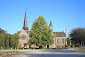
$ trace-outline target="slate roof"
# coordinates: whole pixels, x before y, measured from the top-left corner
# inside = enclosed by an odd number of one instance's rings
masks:
[[[21,31],[16,32],[19,34]]]
[[[30,34],[30,31],[25,31],[29,34]]]
[[[62,32],[53,32],[56,36],[57,37],[66,37],[66,33]],[[29,34],[30,34],[30,31],[25,31]],[[16,32],[19,34],[21,31]],[[15,32],[15,34],[16,34],[16,33]]]
[[[56,36],[57,37],[66,37],[66,34],[63,32],[53,32]]]

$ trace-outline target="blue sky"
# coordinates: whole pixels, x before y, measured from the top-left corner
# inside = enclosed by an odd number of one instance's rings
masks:
[[[17,32],[17,31],[21,31],[23,26],[24,21],[25,11],[26,10],[27,15],[27,19],[29,30],[30,30],[34,20],[36,20],[39,16],[43,16],[46,20],[49,26],[49,24],[51,19],[53,26],[53,31],[60,32],[64,31],[65,28],[66,30],[67,38],[68,36],[68,35],[73,28],[82,27],[80,28],[85,28],[85,0],[0,0],[0,28],[1,28],[7,31],[8,33],[13,34]]]

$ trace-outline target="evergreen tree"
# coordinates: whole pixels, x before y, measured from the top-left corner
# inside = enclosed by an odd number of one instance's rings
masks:
[[[1,47],[5,49],[13,48],[17,48],[19,43],[19,39],[20,37],[16,34],[17,35],[12,35],[5,32],[7,31],[5,31],[0,28],[0,50],[1,48]]]
[[[5,38],[4,38],[6,34],[6,30],[5,32],[4,30],[0,28],[0,48],[5,48]]]
[[[18,34],[14,35],[13,36],[13,41],[12,39],[13,43],[13,48],[17,48],[19,45],[19,40],[20,36],[19,38]]]
[[[0,48],[3,47],[4,47],[4,43],[5,39],[4,41],[4,35],[2,34],[0,34]]]
[[[30,33],[30,38],[29,42],[30,44],[34,44],[40,48],[45,47],[43,46],[49,45],[53,43],[53,38],[52,31],[53,30],[49,29],[49,27],[47,23],[43,17],[41,16],[39,16],[39,18],[37,20],[33,22],[32,29],[30,31],[31,35]]]

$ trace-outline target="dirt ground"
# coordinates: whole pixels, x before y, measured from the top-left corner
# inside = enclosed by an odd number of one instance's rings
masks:
[[[18,54],[22,52],[14,51],[0,51],[0,57],[10,57],[12,55]]]

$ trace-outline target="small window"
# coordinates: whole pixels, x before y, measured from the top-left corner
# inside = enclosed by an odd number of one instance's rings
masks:
[[[64,39],[62,39],[62,44],[64,44]]]

